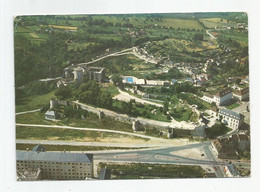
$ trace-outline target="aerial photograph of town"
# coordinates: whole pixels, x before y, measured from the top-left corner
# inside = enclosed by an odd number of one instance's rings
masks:
[[[16,16],[13,21],[14,39],[14,52],[16,143],[16,181],[103,180],[201,178],[251,178],[249,72],[248,35],[248,15],[244,12],[193,12],[187,13],[102,14],[46,15],[28,15]]]

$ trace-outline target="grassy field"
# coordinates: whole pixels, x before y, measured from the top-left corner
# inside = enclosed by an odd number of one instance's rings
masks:
[[[114,83],[110,83],[109,82],[108,87],[103,87],[102,90],[110,92],[111,96],[113,97],[119,94],[119,92],[116,86],[114,85],[112,84]]]
[[[139,142],[137,141],[147,141],[150,139],[146,139],[133,136],[129,136],[120,134],[103,132],[90,131],[65,129],[40,127],[26,127],[16,126],[16,139],[21,139],[42,140],[55,140],[74,141],[91,142],[95,141],[100,142],[104,141],[107,142],[113,142],[113,140],[117,141],[121,139],[131,142],[135,141]]]
[[[32,110],[40,108],[44,105],[48,104],[50,100],[50,99],[55,97],[54,94],[55,91],[53,91],[46,94],[38,96],[32,96],[24,98],[24,99],[21,104],[17,105],[16,106],[16,112],[20,112]]]
[[[171,27],[177,29],[177,28],[190,29],[202,30],[203,28],[198,22],[198,21],[193,20],[179,19],[169,18],[166,18],[162,19],[162,23],[159,23],[159,25],[166,27]]]
[[[112,180],[113,179],[133,179],[164,178],[202,178],[205,176],[205,172],[200,166],[184,165],[159,164],[134,163],[123,164],[115,163],[99,163],[98,168],[98,172],[100,172],[101,168],[105,168],[111,169]]]
[[[66,118],[58,122],[61,124],[68,125],[68,126],[83,127],[103,129],[116,130],[121,131],[132,132],[131,124],[124,123],[114,120],[110,118],[105,118],[101,120],[97,119],[99,118],[95,116],[90,115],[92,116],[87,117],[84,120],[71,118],[69,119]]]
[[[241,105],[237,104],[239,103],[234,103],[228,106],[226,107],[231,110]]]
[[[87,47],[92,43],[87,42],[81,43],[73,43],[75,42],[71,43],[68,45],[68,50],[74,50],[74,51],[87,49]]]
[[[132,149],[139,149],[137,148],[116,147],[108,147],[90,146],[82,146],[64,145],[47,145],[46,144],[42,145],[46,148],[46,151],[89,151],[106,150],[117,150],[125,149],[123,150]],[[28,150],[26,149],[32,150],[32,148],[36,145],[34,144],[16,144],[16,150]]]
[[[234,26],[235,24],[236,23],[226,20],[228,19],[214,18],[207,18],[203,19],[200,19],[200,21],[206,26],[204,27],[211,28],[226,26]]]
[[[40,124],[49,125],[54,123],[52,121],[48,121],[44,119],[44,114],[40,112],[36,112],[34,113],[30,113],[18,115],[16,115],[16,123],[27,124]]]
[[[44,114],[40,112],[34,112],[36,113],[32,113],[17,115],[16,118],[16,123],[27,124],[34,124],[55,125],[64,125],[68,126],[92,128],[103,129],[115,130],[128,132],[132,132],[132,129],[131,124],[123,123],[107,117],[102,119],[103,120],[99,120],[97,116],[93,114],[91,114],[84,119],[85,120],[73,118],[66,118],[59,121],[51,121],[44,119]]]
[[[66,26],[53,25],[49,25],[47,26],[59,29],[72,30],[78,30],[78,27]]]

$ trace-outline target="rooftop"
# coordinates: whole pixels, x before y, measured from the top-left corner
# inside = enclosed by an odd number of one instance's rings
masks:
[[[16,159],[20,161],[42,161],[61,162],[83,162],[88,163],[92,162],[93,158],[93,154],[76,153],[54,152],[45,152],[27,151],[16,151]]]
[[[238,120],[240,120],[242,118],[241,114],[225,108],[223,108],[219,110],[219,113],[225,115],[230,116],[228,117],[234,118]]]
[[[243,96],[241,95],[243,95],[249,92],[249,87],[247,87],[241,90],[236,91],[235,94]]]
[[[89,67],[87,71],[90,71],[99,72],[99,73],[103,71],[105,69],[101,67],[90,67],[90,69]]]
[[[222,97],[230,93],[232,93],[232,90],[229,88],[225,88],[227,89],[220,90],[217,94],[216,92],[216,96]]]
[[[44,114],[47,115],[55,116],[55,112],[51,110],[49,110]]]
[[[35,145],[37,146],[33,147],[32,151],[41,152],[45,152],[46,151],[45,147],[44,147],[41,145]]]

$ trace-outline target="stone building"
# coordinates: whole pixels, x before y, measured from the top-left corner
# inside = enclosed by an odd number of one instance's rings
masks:
[[[34,169],[39,169],[42,175],[42,179],[61,180],[83,180],[87,178],[93,178],[93,154],[76,153],[60,152],[50,152],[28,151],[16,151],[17,173],[21,173],[25,170]]]
[[[88,79],[93,80],[95,80],[99,82],[104,82],[105,78],[105,68],[95,67],[91,67],[87,69],[85,73]]]
[[[74,74],[74,81],[80,82],[83,77],[84,73],[84,69],[80,67],[76,67],[78,68],[75,68],[73,72]]]

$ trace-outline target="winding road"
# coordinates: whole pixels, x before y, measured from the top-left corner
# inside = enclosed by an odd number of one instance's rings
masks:
[[[211,38],[212,39],[216,39],[216,37],[212,35],[209,31],[210,30],[206,30],[206,32]]]

